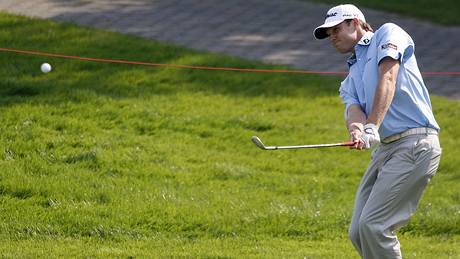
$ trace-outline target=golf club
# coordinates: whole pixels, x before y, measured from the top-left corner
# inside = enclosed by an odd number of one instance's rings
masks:
[[[258,147],[264,150],[270,150],[287,149],[291,149],[312,148],[318,148],[329,147],[348,146],[352,146],[355,144],[352,142],[335,143],[329,144],[319,144],[307,145],[287,146],[265,146],[261,140],[257,136],[253,136],[251,139],[257,147]]]

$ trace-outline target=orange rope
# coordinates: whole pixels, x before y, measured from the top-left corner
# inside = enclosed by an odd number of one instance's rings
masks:
[[[7,48],[0,48],[0,51],[5,52],[33,55],[50,57],[57,58],[74,59],[78,60],[108,63],[128,64],[135,65],[139,65],[155,67],[177,68],[182,69],[210,70],[219,71],[232,71],[247,72],[270,73],[281,73],[304,74],[336,75],[345,75],[349,72],[337,72],[317,71],[295,70],[287,70],[265,69],[254,69],[236,68],[216,67],[196,66],[186,65],[164,64],[144,62],[121,60],[107,59],[91,58],[65,55],[48,53],[31,51],[11,49]],[[460,75],[460,72],[425,72],[421,74],[428,75]]]

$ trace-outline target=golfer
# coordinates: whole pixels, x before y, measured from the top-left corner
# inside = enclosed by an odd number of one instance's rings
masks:
[[[340,86],[340,96],[345,106],[345,118],[351,139],[355,144],[353,148],[358,150],[375,148],[372,154],[372,159],[362,179],[357,192],[349,234],[350,239],[362,258],[370,259],[395,258],[402,258],[400,247],[395,231],[406,224],[415,211],[425,187],[434,175],[439,165],[441,150],[438,138],[439,127],[433,114],[428,92],[425,86],[414,55],[415,47],[413,40],[403,29],[392,23],[385,24],[374,32],[361,11],[354,5],[347,4],[334,7],[327,12],[324,24],[314,29],[314,36],[318,39],[329,38],[330,42],[339,53],[350,53],[348,60],[349,73]]]

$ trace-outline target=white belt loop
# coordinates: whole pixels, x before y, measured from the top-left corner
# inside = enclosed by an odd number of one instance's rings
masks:
[[[418,135],[422,134],[429,135],[437,135],[438,133],[438,131],[437,130],[432,128],[423,127],[421,128],[414,128],[404,131],[404,132],[392,135],[382,140],[381,143],[386,144],[396,141],[404,137],[412,135]]]

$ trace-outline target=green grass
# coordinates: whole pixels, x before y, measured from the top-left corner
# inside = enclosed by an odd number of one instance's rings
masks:
[[[309,75],[245,73],[152,68],[129,65],[96,63],[16,54],[0,53],[1,68],[0,95],[0,250],[2,256],[19,258],[84,257],[289,258],[356,258],[356,254],[346,236],[356,188],[370,156],[369,152],[352,151],[345,148],[265,152],[256,148],[250,141],[251,135],[258,135],[269,144],[299,144],[343,141],[348,137],[343,122],[343,107],[337,95],[340,78]],[[0,14],[0,41],[3,47],[99,58],[109,58],[173,64],[252,68],[280,68],[234,58],[198,52],[128,36],[69,25]],[[443,129],[441,137],[444,153],[439,172],[427,189],[417,214],[400,234],[406,258],[454,258],[460,254],[460,178],[458,157],[454,155],[460,143],[459,102],[435,97],[433,103],[437,117]],[[50,62],[55,69],[49,74],[40,73],[39,67],[42,62]]]
[[[450,26],[460,26],[460,18],[458,14],[460,13],[460,5],[457,0],[414,0],[410,1],[390,0],[381,1],[379,0],[357,0],[349,2],[358,6],[373,8],[373,9],[397,13],[422,20],[429,21],[440,24]],[[338,0],[301,0],[304,1],[310,1],[326,3],[333,5],[342,4],[345,2]],[[372,24],[372,20],[368,22]]]

